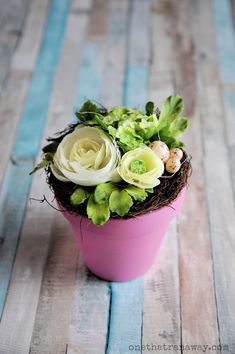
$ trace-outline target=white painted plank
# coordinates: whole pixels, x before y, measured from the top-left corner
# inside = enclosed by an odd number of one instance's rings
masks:
[[[235,218],[231,179],[225,130],[224,114],[221,88],[217,69],[215,75],[208,77],[205,73],[217,65],[214,27],[208,26],[208,22],[213,24],[211,2],[206,0],[202,10],[202,3],[197,0],[197,5],[200,10],[198,27],[197,50],[197,56],[199,99],[198,103],[200,110],[202,125],[202,134],[204,142],[204,158],[205,180],[207,199],[209,214],[209,221],[212,250],[214,276],[219,326],[220,344],[227,345],[229,350],[223,349],[221,353],[234,353],[235,347],[234,338],[235,322],[233,314],[235,313],[235,273],[232,271],[235,267],[235,242],[234,238]],[[199,55],[200,50],[204,52],[203,65],[202,71],[202,60]],[[220,168],[215,168],[215,150],[217,160]],[[199,42],[199,38],[203,35],[204,40]],[[216,2],[223,7],[224,4]],[[210,28],[212,29],[207,31],[204,30]],[[224,75],[228,72],[225,70]]]
[[[176,219],[171,224],[164,241],[157,256],[154,264],[145,277],[143,315],[143,330],[142,345],[152,344],[180,345],[180,310],[179,287],[178,252],[177,236]],[[171,13],[167,7],[165,7],[162,1],[155,0],[152,4],[151,30],[152,53],[150,71],[150,87],[149,98],[155,102],[160,107],[163,100],[174,92],[173,71],[172,63],[171,59],[172,55],[172,38],[170,34],[171,24]]]
[[[174,28],[174,51],[175,55],[174,68],[177,93],[183,96],[186,108],[184,113],[189,116],[191,120],[191,124],[188,132],[184,138],[187,150],[192,156],[193,173],[189,181],[189,187],[185,202],[185,206],[180,214],[178,219],[179,243],[180,299],[181,297],[181,315],[182,343],[183,345],[195,343],[202,345],[215,345],[219,344],[217,319],[213,277],[210,241],[208,227],[208,217],[205,196],[202,141],[201,136],[200,114],[197,109],[199,102],[196,103],[196,69],[193,50],[195,46],[193,35],[193,29],[198,30],[198,16],[202,16],[199,11],[195,16],[195,9],[192,8],[192,1],[180,0],[174,10],[174,15],[172,16]],[[199,48],[201,38],[198,40]],[[201,10],[204,11],[204,5]],[[203,306],[203,312],[200,310]]]
[[[7,1],[1,0],[0,3],[0,66],[0,93],[5,81],[7,76],[13,53],[19,41],[24,29],[24,25],[26,16],[28,12],[29,4],[29,0],[11,0]]]
[[[69,329],[68,348],[68,353],[91,353],[96,352],[103,353],[105,349],[109,310],[109,290],[106,282],[98,279],[87,270],[81,258],[79,258],[79,262],[75,280],[75,288],[74,299],[72,303],[72,316]],[[82,56],[77,85],[75,102],[76,108],[79,108],[85,98],[96,99],[102,102],[101,95],[101,86],[104,79],[103,73],[105,60],[105,53],[104,48],[107,37],[107,27],[108,1],[101,0],[93,3],[91,10],[87,37],[83,47]]]
[[[43,30],[48,4],[48,0],[33,0],[27,18],[23,34],[19,42],[19,44],[13,56],[7,81],[1,93],[0,102],[0,150],[5,152],[0,157],[1,162],[0,167],[0,184],[1,184],[6,167],[11,151],[12,145],[16,130],[17,124],[19,120],[23,106],[24,101],[28,88],[38,51]],[[25,49],[30,48],[30,51]]]
[[[77,252],[73,240],[70,236],[65,222],[48,206],[33,202],[27,211],[20,242],[14,265],[9,291],[0,328],[1,348],[4,348],[4,354],[23,353],[28,353],[33,329],[43,275],[51,233],[54,235],[50,256],[49,264],[55,262],[55,271],[50,274],[55,284],[58,279],[66,284],[72,283],[73,272],[72,267],[74,260],[72,253],[77,258]],[[76,75],[79,67],[80,49],[82,45],[84,33],[86,29],[87,16],[71,13],[68,25],[58,71],[54,85],[53,95],[51,100],[47,127],[44,136],[48,136],[54,126],[54,130],[60,129],[62,124],[66,124],[71,115],[73,95],[71,93],[75,91]],[[43,177],[39,174],[34,176],[31,196],[40,199],[44,193],[51,199]],[[58,297],[58,293],[54,292],[49,301],[56,299],[57,307],[52,309],[50,326],[55,325],[50,340],[56,332],[56,312],[63,307]],[[68,326],[69,320],[68,318],[71,292],[68,296],[62,290],[61,299],[69,304],[65,308],[65,312],[61,311],[60,319]],[[38,347],[40,353],[44,353],[40,343],[36,344],[37,333],[35,329],[34,345],[32,349]],[[44,307],[45,312],[41,311],[41,315],[45,324],[47,314]],[[45,285],[50,275],[47,271],[45,278]],[[72,50],[73,56],[66,54]],[[55,240],[57,234],[59,239]]]

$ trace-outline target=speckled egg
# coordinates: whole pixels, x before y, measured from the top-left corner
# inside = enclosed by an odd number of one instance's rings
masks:
[[[176,158],[172,157],[173,158],[169,158],[166,163],[166,170],[170,173],[175,173],[180,170],[181,165],[180,160]]]
[[[179,148],[171,148],[169,152],[170,154],[169,158],[176,158],[180,160],[182,159],[183,155],[183,151]]]
[[[163,142],[161,141],[153,141],[149,146],[160,159],[165,163],[169,158],[169,149],[167,145]]]

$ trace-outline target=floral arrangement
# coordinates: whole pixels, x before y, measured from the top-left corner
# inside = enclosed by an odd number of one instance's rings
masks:
[[[189,162],[186,152],[181,149],[185,146],[178,138],[184,133],[188,126],[189,120],[181,116],[184,106],[182,98],[176,94],[165,99],[160,111],[152,102],[148,102],[145,107],[145,111],[123,107],[116,107],[108,110],[104,107],[87,100],[80,110],[76,112],[77,122],[69,126],[62,132],[58,133],[56,138],[48,138],[49,144],[44,147],[42,160],[31,173],[44,167],[48,175],[48,181],[52,188],[59,203],[66,209],[79,214],[84,214],[97,226],[102,225],[108,221],[110,217],[123,217],[132,216],[131,210],[135,210],[137,206],[144,212],[148,209],[146,203],[151,206],[158,195],[163,178],[169,178],[168,183],[161,198],[166,199],[163,204],[167,204],[170,194],[170,179],[176,183],[185,173],[181,171],[184,163],[189,167]],[[57,192],[58,187],[63,193],[66,203]],[[183,183],[178,183],[177,194]],[[184,185],[187,178],[184,178]]]

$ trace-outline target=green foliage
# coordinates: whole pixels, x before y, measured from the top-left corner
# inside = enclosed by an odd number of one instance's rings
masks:
[[[54,141],[50,143],[44,147],[43,147],[42,151],[45,153],[53,153],[53,155],[56,151],[59,144],[58,142]]]
[[[167,98],[164,102],[160,113],[159,120],[159,124],[157,128],[157,133],[152,138],[159,141],[159,139],[167,144],[169,148],[173,148],[177,147],[180,148],[184,146],[183,142],[177,140],[176,138],[182,135],[187,129],[189,124],[189,120],[180,116],[184,108],[183,100],[180,96],[174,95],[176,96],[171,96]]]
[[[85,189],[81,187],[77,187],[70,197],[70,201],[72,205],[76,206],[83,203],[88,197],[89,195]]]
[[[109,220],[110,216],[110,214],[109,205],[107,201],[103,203],[96,203],[96,201],[94,199],[94,194],[91,194],[88,200],[87,207],[87,212],[88,218],[92,220],[92,221],[95,225],[100,226],[104,224]]]
[[[46,152],[41,162],[38,164],[37,165],[30,173],[30,175],[31,175],[37,171],[48,166],[49,165],[53,162],[53,158],[54,154],[50,152]]]
[[[116,190],[112,192],[109,199],[109,206],[111,211],[118,214],[121,217],[127,214],[130,208],[133,204],[133,202],[131,196],[124,190]]]
[[[97,203],[103,203],[108,202],[109,198],[111,194],[117,187],[115,187],[115,185],[110,182],[111,183],[102,183],[97,186],[94,193],[94,199],[96,202]]]
[[[145,106],[146,114],[149,115],[153,114],[154,112],[154,103],[150,101],[148,102],[147,102]]]
[[[183,100],[180,96],[176,95],[172,95],[174,96],[169,96],[164,102],[162,107],[161,108],[159,119],[159,128],[162,128],[166,126],[171,124],[182,112],[184,108],[184,105]]]
[[[96,113],[101,114],[103,113],[102,109],[97,105],[91,101],[89,100],[87,100],[83,105],[79,111],[74,113],[80,122],[85,122],[93,119]]]
[[[130,164],[129,167],[131,172],[135,173],[140,174],[146,173],[147,170],[145,162],[143,160],[135,159],[137,160],[133,160]]]
[[[125,188],[125,191],[132,197],[133,197],[134,200],[140,201],[144,201],[148,195],[146,191],[146,190],[138,188],[139,187],[132,186],[128,186],[130,187]]]

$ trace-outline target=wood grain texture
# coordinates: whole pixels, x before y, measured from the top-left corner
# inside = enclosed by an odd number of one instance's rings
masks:
[[[196,89],[196,69],[194,61],[194,49],[195,45],[193,35],[194,28],[197,32],[198,23],[198,19],[196,15],[201,16],[201,12],[196,12],[191,1],[180,0],[174,8],[177,16],[172,16],[176,39],[173,53],[176,53],[176,59],[174,62],[174,68],[177,92],[182,95],[186,103],[185,114],[189,114],[191,120],[190,131],[184,138],[187,150],[193,157],[192,162],[193,170],[183,210],[178,217],[179,245],[180,294],[181,302],[181,312],[182,344],[200,343],[200,345],[215,345],[219,344],[218,335],[218,329],[212,269],[210,240],[209,236],[207,208],[205,198],[203,160],[203,153],[201,135],[200,115],[197,108],[201,103],[197,102]],[[202,306],[204,310],[201,311]]]
[[[0,174],[0,183],[1,183],[4,175],[7,163],[8,163],[17,126],[21,113],[35,63],[44,27],[44,23],[46,16],[48,4],[48,0],[32,0],[30,8],[25,23],[24,30],[14,53],[12,59],[9,69],[8,77],[4,86],[1,92],[0,101],[0,150],[5,152],[1,155]]]
[[[178,264],[178,250],[176,220],[171,223],[171,224],[154,264],[145,277],[143,315],[143,334],[142,341],[143,345],[151,344],[180,345],[181,330],[180,317],[179,277]],[[151,51],[152,55],[150,69],[150,87],[149,98],[161,106],[163,100],[174,92],[174,84],[172,54],[172,36],[170,36],[172,23],[171,24],[172,5],[167,6],[164,1],[154,0],[152,4],[151,29],[151,42],[152,46]]]
[[[40,141],[47,115],[51,89],[52,89],[53,81],[55,75],[58,62],[69,8],[70,0],[63,0],[59,2],[52,1],[49,11],[42,44],[38,56],[28,93],[21,119],[17,132],[13,148],[12,155],[15,160],[34,159],[38,152],[40,144]]]
[[[218,59],[220,81],[222,85],[223,99],[223,103],[225,111],[226,125],[226,132],[228,147],[230,167],[231,169],[234,200],[235,202],[235,159],[234,155],[235,147],[235,85],[235,29],[235,18],[232,13],[231,4],[234,12],[235,6],[234,2],[224,1],[222,5],[218,2],[214,1],[214,23],[216,30],[216,44],[219,61]],[[226,37],[226,41],[222,40]]]
[[[0,93],[3,84],[6,78],[9,68],[10,63],[15,49],[22,34],[24,27],[25,20],[28,10],[29,4],[29,0],[11,0],[7,1],[1,0],[0,3],[0,59]]]
[[[8,165],[5,178],[3,184],[3,188],[0,195],[1,225],[0,236],[4,242],[1,246],[1,262],[4,267],[4,283],[2,290],[0,308],[1,317],[2,315],[6,293],[11,273],[12,266],[12,262],[14,258],[20,231],[22,224],[29,189],[31,182],[31,178],[28,174],[32,168],[38,152],[36,147],[39,145],[43,127],[44,120],[47,115],[49,97],[52,84],[58,59],[59,52],[63,39],[64,29],[66,22],[68,7],[68,3],[66,0],[62,2],[52,2],[45,31],[36,66],[20,122],[18,128],[12,153],[12,160]],[[5,202],[9,203],[7,210],[5,207]],[[8,244],[9,241],[8,252],[4,251]],[[10,234],[7,233],[11,224]],[[19,186],[14,182],[19,180]],[[39,119],[34,121],[32,117]],[[54,46],[50,47],[53,41]],[[18,200],[14,201],[17,195]],[[5,211],[7,214],[3,217]],[[43,72],[45,76],[41,76]],[[16,180],[17,173],[19,175]]]
[[[49,244],[49,238],[51,230],[51,224],[50,224],[52,213],[49,213],[40,203],[30,202],[28,208],[23,226],[19,245],[15,260],[3,315],[0,324],[0,352],[6,354],[22,354],[29,353],[30,344],[41,285],[44,266]],[[38,192],[34,196],[40,198],[45,191],[45,187],[42,181],[42,177],[39,173],[34,179],[32,188]],[[11,241],[10,247],[15,246]],[[47,225],[47,227],[42,227],[42,225]]]
[[[107,107],[112,107],[122,105],[123,95],[123,88],[125,77],[125,66],[127,42],[128,13],[128,1],[124,0],[111,0],[109,3],[109,10],[107,34],[105,45],[105,61],[103,73],[104,80],[102,80],[101,91],[102,102]]]
[[[195,105],[196,89],[195,72],[194,57],[194,45],[192,39],[192,23],[191,21],[192,1],[180,0],[172,6],[172,12],[171,16],[172,24],[172,28],[173,46],[172,57],[174,57],[174,66],[175,88],[176,92],[182,96],[184,100],[185,104],[185,108],[184,113],[187,116],[192,116],[194,112]]]
[[[225,124],[223,120],[224,115],[220,82],[218,71],[215,71],[215,75],[208,77],[205,73],[211,66],[216,67],[216,57],[215,38],[212,25],[210,31],[208,31],[208,21],[213,24],[211,3],[207,0],[202,9],[202,5],[199,0],[197,4],[200,11],[200,20],[197,34],[204,37],[203,44],[200,40],[200,48],[197,40],[197,46],[198,50],[197,57],[198,87],[199,103],[202,125],[202,134],[204,142],[204,160],[206,192],[209,214],[209,219],[215,286],[219,328],[220,344],[229,346],[221,353],[229,352],[233,353],[235,349],[234,336],[235,323],[233,314],[235,310],[235,280],[233,270],[235,266],[234,248],[234,230],[235,226],[234,209],[234,205],[232,195],[232,187],[227,148],[227,142],[225,132]],[[214,11],[221,10],[216,16],[222,16],[224,3],[213,1],[213,7]],[[214,168],[213,159],[215,148],[217,152],[216,158],[220,165],[220,169],[215,173]],[[203,64],[204,70],[201,70],[202,60],[199,55],[200,51],[204,51]],[[228,68],[223,71],[223,77],[227,77]]]
[[[143,331],[142,344],[146,346],[153,344],[172,346],[173,345],[180,346],[181,342],[180,304],[179,274],[178,263],[178,253],[177,230],[176,221],[172,221],[168,230],[163,243],[152,267],[145,276],[144,293],[143,322]]]
[[[131,351],[133,345],[141,348],[142,338],[142,322],[143,300],[143,277],[133,281],[124,283],[110,283],[110,302],[109,323],[106,346],[106,353],[118,354],[127,353]],[[130,25],[128,33],[128,46],[125,71],[126,73],[126,80],[124,84],[123,99],[123,104],[132,107],[136,105],[138,96],[138,105],[144,106],[148,95],[149,63],[150,50],[149,39],[149,25],[148,27],[150,1],[131,1],[129,9],[129,19]],[[139,24],[141,22],[145,25],[140,29]]]
[[[110,302],[109,325],[107,335],[106,349],[105,353],[110,354],[125,354],[131,352],[136,345],[139,349],[141,346],[142,312],[143,290],[143,279],[141,278],[132,281],[121,283],[110,283],[111,300]]]
[[[6,174],[0,194],[0,237],[1,241],[0,248],[0,267],[1,271],[0,276],[0,281],[1,285],[0,292],[0,316],[1,318],[5,302],[12,266],[14,259],[20,231],[25,209],[25,203],[22,203],[22,199],[26,202],[25,198],[28,195],[30,183],[30,176],[28,176],[28,171],[32,169],[33,165],[33,161],[29,161],[31,160],[17,164],[10,162]],[[17,179],[17,185],[15,182]]]
[[[67,223],[61,215],[48,207],[42,206],[51,217],[48,226],[48,236],[50,239],[50,247],[47,259],[42,259],[45,263],[42,284],[36,315],[31,344],[31,353],[65,353],[68,341],[71,316],[71,307],[73,303],[73,298],[75,294],[75,280],[77,269],[77,260],[78,256],[77,247],[71,233]],[[79,10],[75,12],[71,10],[69,17],[61,56],[57,74],[55,79],[46,128],[44,133],[44,137],[52,135],[57,131],[63,129],[68,122],[73,110],[73,103],[75,94],[77,74],[79,70],[81,49],[86,31],[88,19],[88,15]],[[74,0],[71,5],[71,9],[78,8],[80,1]],[[31,194],[37,193],[37,189],[33,188]],[[67,53],[73,51],[73,56],[68,56]],[[45,321],[48,325],[45,327]]]
[[[74,284],[75,289],[73,302],[71,303],[72,307],[71,320],[69,327],[69,334],[67,351],[73,353],[93,353],[97,352],[101,353],[105,352],[106,335],[108,323],[109,303],[109,293],[107,283],[98,279],[87,270],[80,256]],[[98,8],[101,4],[103,18],[106,18],[108,13],[108,1],[97,2],[93,2],[91,7],[87,33],[81,55],[81,60],[79,74],[76,87],[75,102],[74,101],[75,108],[79,108],[83,103],[85,98],[94,99],[101,101],[101,90],[105,57],[104,47],[107,36],[107,28],[99,31],[95,34],[95,27],[94,18],[97,13],[102,16]],[[101,19],[101,17],[97,23],[97,27]]]
[[[126,63],[126,69],[125,71],[126,77],[124,85],[123,98],[123,105],[130,107],[142,108],[147,100],[148,90],[147,92],[148,83],[150,51],[149,32],[149,23],[150,1],[147,0],[144,2],[140,0],[131,1],[130,2],[130,8],[128,48]]]

